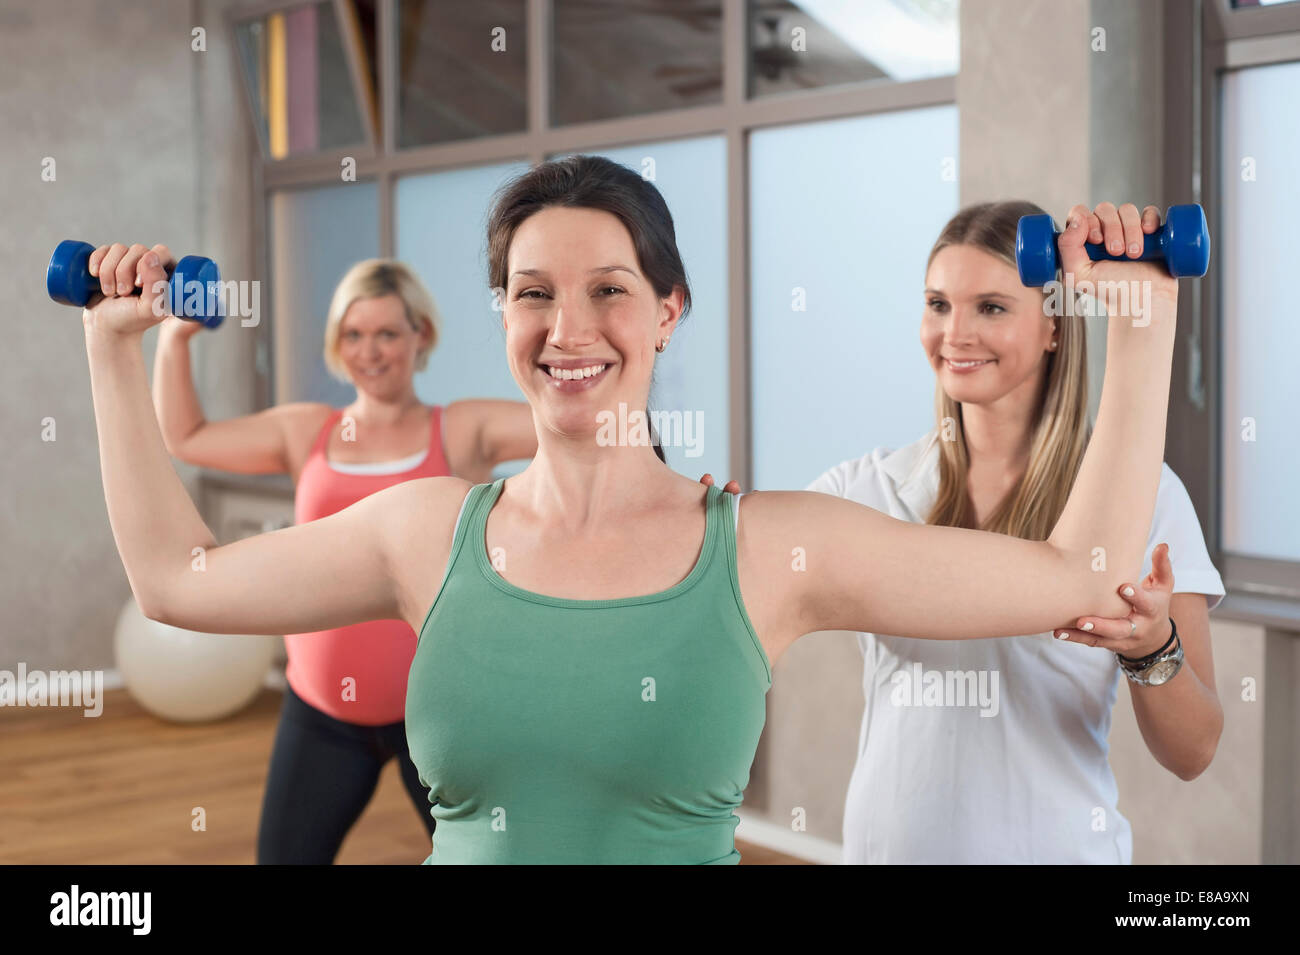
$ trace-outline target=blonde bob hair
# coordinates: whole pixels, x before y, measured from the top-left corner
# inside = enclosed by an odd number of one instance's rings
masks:
[[[423,370],[427,365],[428,356],[437,345],[440,331],[440,318],[431,293],[407,265],[391,259],[370,259],[359,262],[350,268],[338,284],[329,307],[324,344],[324,357],[327,368],[336,379],[348,383],[353,383],[340,356],[341,322],[349,308],[357,301],[395,294],[402,300],[408,320],[416,331],[427,322],[431,333],[429,343],[421,348],[416,357],[415,370]]]

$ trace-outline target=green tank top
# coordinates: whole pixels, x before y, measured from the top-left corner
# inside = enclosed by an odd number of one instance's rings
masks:
[[[707,530],[698,562],[684,580],[660,593],[620,599],[576,600],[538,594],[514,586],[496,572],[485,548],[485,522],[504,485],[505,478],[472,488],[462,507],[444,580],[421,628],[408,682],[405,718],[410,755],[429,794],[436,830],[427,864],[481,863],[737,863],[736,816],[765,719],[765,696],[772,683],[769,661],[742,605],[734,540],[738,503],[715,486],[707,489]]]

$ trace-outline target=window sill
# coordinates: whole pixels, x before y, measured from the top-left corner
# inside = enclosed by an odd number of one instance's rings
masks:
[[[1300,603],[1278,597],[1230,590],[1212,614],[1213,619],[1222,618],[1240,622],[1251,623],[1269,628],[1296,632],[1300,637]]]

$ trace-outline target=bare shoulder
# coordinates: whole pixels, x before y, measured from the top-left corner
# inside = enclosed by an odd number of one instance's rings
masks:
[[[844,502],[832,496],[808,491],[781,490],[777,491],[751,491],[742,495],[740,501],[741,528],[747,527],[759,538],[774,534],[781,536],[802,526],[809,520],[820,518],[828,512],[824,502]]]
[[[319,432],[335,409],[330,405],[319,402],[289,402],[276,406],[272,409],[275,419],[280,425],[290,473],[296,483],[299,474]]]
[[[462,399],[445,404],[442,409],[442,420],[445,440],[448,436],[453,439],[469,437],[474,439],[478,428],[490,410],[489,405],[494,403],[484,399]]]
[[[276,416],[283,422],[288,436],[295,439],[313,439],[328,418],[336,409],[323,402],[288,402],[275,406]]]
[[[465,479],[452,476],[437,476],[406,480],[379,491],[376,495],[384,495],[384,514],[392,517],[394,526],[423,534],[439,529],[444,521],[454,521],[467,494],[474,485]]]
[[[280,422],[290,449],[305,445],[309,448],[326,421],[336,409],[326,403],[318,402],[287,402],[273,407],[274,416]]]
[[[817,494],[799,491],[751,491],[740,496],[736,544],[739,585],[744,605],[770,661],[774,664],[804,631],[800,625],[797,585],[804,575],[791,572],[806,563],[806,554],[817,549],[813,535],[807,533],[808,523],[804,516]]]
[[[787,579],[791,555],[806,554],[825,539],[826,532],[844,521],[847,515],[840,508],[856,506],[849,502],[816,491],[750,491],[740,497],[737,536],[738,564],[743,576],[749,576],[757,586],[765,589]]]
[[[405,480],[370,496],[376,503],[376,518],[390,570],[398,585],[399,601],[403,618],[415,628],[419,626],[424,613],[430,605],[450,555],[460,509],[474,484],[452,475]]]
[[[835,567],[844,562],[847,545],[875,537],[879,521],[891,520],[866,506],[825,493],[801,490],[748,492],[741,497],[737,541],[737,566],[742,600],[770,659],[774,664],[799,637],[820,628],[809,624],[809,600],[816,597],[814,582],[824,584],[838,577]]]

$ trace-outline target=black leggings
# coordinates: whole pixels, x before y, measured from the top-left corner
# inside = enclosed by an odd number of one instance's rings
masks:
[[[380,726],[363,726],[340,721],[313,707],[287,687],[269,769],[258,834],[257,864],[332,864],[343,840],[373,796],[383,766],[396,755],[402,780],[431,837],[434,830],[427,789],[422,785],[408,752],[404,721]],[[412,861],[422,861],[430,847],[412,846]]]

